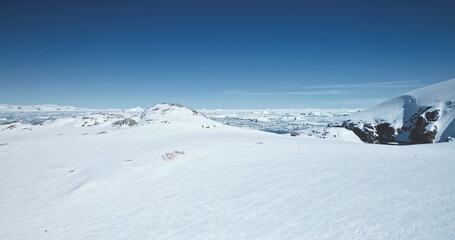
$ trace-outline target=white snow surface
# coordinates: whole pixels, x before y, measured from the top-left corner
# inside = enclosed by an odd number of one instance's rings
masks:
[[[443,141],[450,136],[455,136],[455,79],[446,81],[411,91],[395,98],[389,100],[376,106],[349,116],[352,121],[356,121],[368,123],[376,123],[387,122],[391,123],[391,127],[397,129],[401,128],[406,121],[422,107],[429,107],[440,110],[440,118],[436,121],[435,125],[438,131],[434,142]]]
[[[115,128],[107,122],[117,120],[108,118],[104,123],[81,127],[82,117],[60,119],[43,125],[15,124],[0,126],[0,232],[3,239],[262,239],[455,239],[455,143],[449,143],[403,146],[376,145],[274,134],[218,124],[211,128],[200,127],[211,121],[189,109],[167,105],[156,105],[143,113],[141,124],[126,128]]]
[[[414,90],[404,95],[412,96],[417,99],[417,104],[427,106],[431,106],[432,104],[445,102],[446,101],[455,101],[455,78],[450,80],[449,80],[435,84],[425,87]]]
[[[362,143],[361,139],[353,132],[350,130],[344,128],[338,127],[315,127],[311,128],[305,129],[292,133],[298,136],[304,136],[321,138],[341,141],[352,142]]]
[[[137,107],[129,109],[130,112],[143,112],[144,110],[144,109],[138,106]]]

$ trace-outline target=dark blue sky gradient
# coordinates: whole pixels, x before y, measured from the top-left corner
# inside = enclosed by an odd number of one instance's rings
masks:
[[[313,108],[368,107],[382,100],[416,88],[455,77],[455,4],[449,1],[144,1],[1,1],[0,9],[0,103],[21,104],[35,104],[50,103],[94,108],[147,106],[161,102],[177,102],[196,108]]]

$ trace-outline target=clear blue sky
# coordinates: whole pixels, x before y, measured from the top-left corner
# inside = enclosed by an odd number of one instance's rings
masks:
[[[50,103],[94,108],[148,106],[162,102],[176,102],[196,108],[313,108],[368,107],[382,100],[425,85],[455,78],[455,3],[450,1],[220,1],[30,1],[0,1],[0,103],[17,104],[37,104]]]

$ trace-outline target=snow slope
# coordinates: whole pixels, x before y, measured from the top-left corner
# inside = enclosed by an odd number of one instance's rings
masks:
[[[324,139],[328,139],[341,141],[354,142],[358,142],[358,143],[362,142],[360,138],[352,131],[341,127],[330,127],[324,126],[322,127],[314,127],[305,129],[295,132],[291,133],[291,136],[300,136],[315,137]]]
[[[455,151],[454,142],[428,145],[394,146],[344,142],[333,140],[286,136],[218,124],[209,128],[201,126],[211,121],[185,108],[174,105],[158,105],[144,112],[137,125],[125,128],[116,128],[106,123],[82,127],[78,125],[83,118],[66,118],[42,125],[21,124],[16,128],[0,130],[0,232],[3,239],[262,239],[455,239]],[[33,129],[25,131],[24,126]]]
[[[436,84],[415,90],[387,101],[364,111],[353,114],[345,124],[346,127],[355,131],[364,140],[369,142],[373,141],[385,142],[396,141],[414,143],[445,142],[449,136],[455,137],[455,79]]]

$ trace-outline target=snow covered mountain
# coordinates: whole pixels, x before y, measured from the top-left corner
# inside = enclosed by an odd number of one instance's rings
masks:
[[[69,106],[61,106],[52,104],[32,105],[16,105],[4,104],[0,104],[0,111],[87,111],[91,109]]]
[[[418,89],[392,99],[364,111],[356,113],[350,116],[348,120],[343,123],[344,127],[354,131],[363,141],[373,143],[385,143],[396,142],[417,144],[424,143],[443,142],[455,137],[455,79],[451,79],[443,82]]]
[[[128,109],[127,111],[134,112],[143,112],[144,110],[144,109],[138,106],[137,107]]]
[[[193,109],[177,104],[161,103],[163,104],[157,104],[145,110],[141,115],[139,122],[140,125],[154,124],[158,123],[165,124],[176,124],[191,127],[205,127],[207,128],[214,127],[221,124],[212,120],[208,119],[205,115]]]
[[[139,106],[134,108],[124,109],[116,109],[112,108],[106,109],[93,109],[85,108],[70,106],[64,106],[52,104],[29,105],[18,105],[4,104],[0,104],[0,111],[21,112],[58,112],[89,111],[114,111],[137,112],[142,112],[145,110],[140,107]]]

